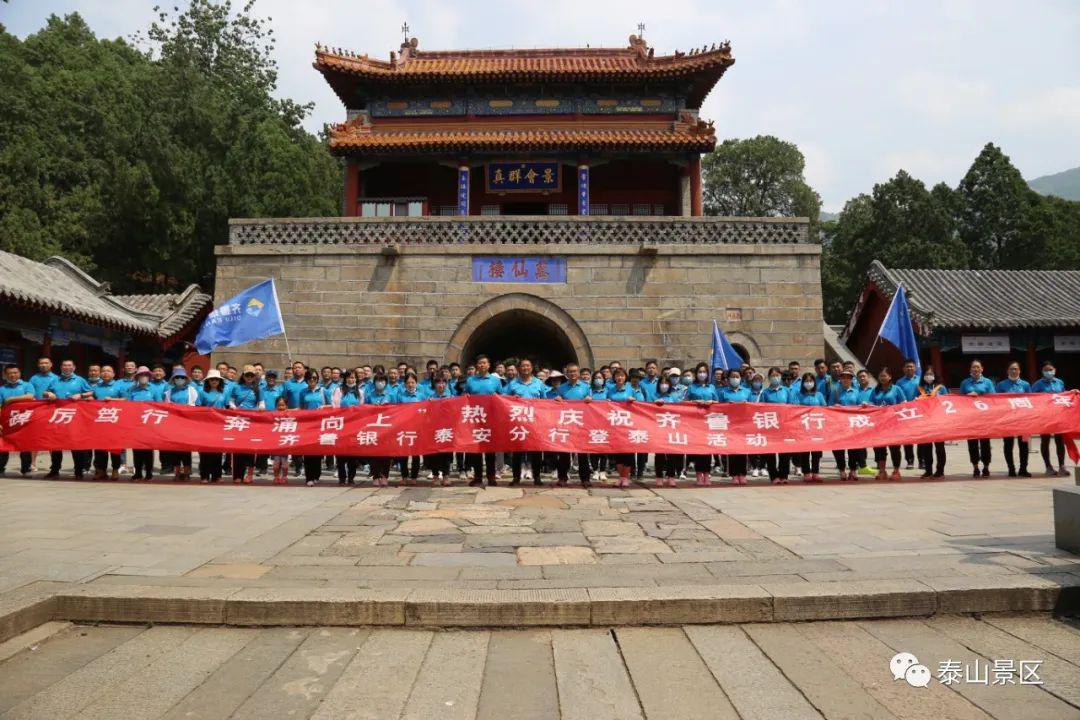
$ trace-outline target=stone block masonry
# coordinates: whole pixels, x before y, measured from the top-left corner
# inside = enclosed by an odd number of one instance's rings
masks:
[[[509,312],[516,330],[527,335],[533,321],[558,328],[580,363],[594,366],[614,360],[637,366],[650,359],[682,366],[708,358],[712,319],[718,320],[732,342],[745,349],[752,364],[762,368],[794,359],[806,363],[822,353],[822,307],[820,283],[820,245],[809,242],[807,222],[790,219],[659,218],[587,218],[535,218],[531,236],[527,218],[482,218],[478,217],[233,221],[231,244],[218,247],[215,298],[219,302],[263,278],[275,278],[292,355],[311,364],[343,366],[401,360],[418,365],[430,358],[461,361],[488,320]],[[566,283],[509,283],[473,282],[473,256],[566,258]],[[258,359],[271,368],[285,365],[285,341],[278,337],[215,353],[214,358],[237,364]],[[459,242],[446,241],[449,222],[473,231]],[[484,221],[502,220],[501,231]]]

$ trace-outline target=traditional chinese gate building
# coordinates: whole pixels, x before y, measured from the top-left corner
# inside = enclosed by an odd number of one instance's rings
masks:
[[[530,354],[557,365],[573,359],[591,365],[616,359],[636,365],[649,358],[680,364],[706,356],[712,319],[718,319],[751,361],[760,364],[821,354],[822,334],[818,244],[810,242],[806,218],[702,218],[700,157],[715,146],[715,130],[697,114],[705,97],[734,61],[728,44],[659,56],[639,36],[631,36],[628,47],[533,50],[422,51],[414,37],[386,60],[318,47],[314,64],[345,105],[347,121],[330,129],[329,148],[345,160],[343,218],[232,221],[229,245],[218,249],[217,295],[222,299],[260,278],[276,277],[294,356],[336,366],[384,360],[470,359],[479,351],[497,357]],[[227,360],[259,356],[268,363],[283,361],[284,342],[271,340],[225,354]]]

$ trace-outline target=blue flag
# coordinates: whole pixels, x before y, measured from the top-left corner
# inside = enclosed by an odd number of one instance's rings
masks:
[[[720,329],[714,318],[712,341],[712,369],[722,368],[726,371],[735,368],[740,368],[743,362],[742,356],[734,349]]]
[[[879,330],[878,337],[889,342],[900,350],[904,358],[909,358],[914,361],[916,368],[916,377],[921,376],[922,370],[915,336],[905,291],[902,286],[898,286],[887,313]]]
[[[214,348],[237,346],[250,341],[285,333],[284,326],[273,279],[269,279],[250,287],[223,302],[210,313],[201,326],[196,338],[196,348],[200,354],[209,354]]]

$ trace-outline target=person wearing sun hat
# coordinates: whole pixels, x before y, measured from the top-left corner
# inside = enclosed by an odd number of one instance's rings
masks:
[[[164,403],[195,406],[199,399],[199,392],[194,386],[190,384],[188,374],[183,366],[175,366],[169,381],[169,386],[164,393]],[[174,470],[174,481],[187,481],[190,477],[192,462],[192,451],[174,451],[168,454]]]
[[[126,390],[126,397],[129,401],[142,402],[157,402],[159,398],[156,391],[150,384],[152,373],[148,366],[139,366],[136,371],[132,383]],[[153,457],[153,450],[147,449],[136,449],[132,451],[134,472],[132,476],[132,481],[144,480],[148,481],[152,479]]]

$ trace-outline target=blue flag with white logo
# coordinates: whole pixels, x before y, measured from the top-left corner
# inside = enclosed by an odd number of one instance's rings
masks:
[[[712,345],[712,369],[722,368],[726,371],[735,368],[740,368],[743,362],[742,356],[735,350],[719,327],[714,318],[713,328]]]
[[[886,316],[883,321],[878,334],[879,338],[887,341],[899,349],[904,358],[909,358],[914,361],[916,368],[916,377],[920,377],[922,372],[918,349],[905,291],[902,286],[898,286]]]
[[[285,333],[284,326],[273,279],[269,279],[250,287],[221,303],[210,313],[201,326],[196,338],[196,348],[200,354],[209,354],[214,348],[237,346],[250,341]]]

